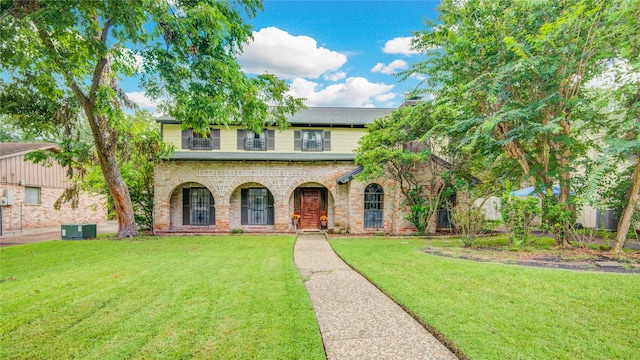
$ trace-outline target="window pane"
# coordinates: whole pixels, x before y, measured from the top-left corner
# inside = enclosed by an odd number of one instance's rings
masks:
[[[25,187],[25,203],[28,204],[33,204],[35,205],[40,204],[40,188],[30,187]]]
[[[249,189],[249,220],[248,218],[249,225],[266,225],[268,220],[267,211],[267,189],[257,189]]]
[[[191,188],[191,225],[209,225],[210,210],[210,192],[205,188]]]
[[[364,201],[364,228],[384,228],[384,214],[383,210],[384,198],[383,190],[381,186],[377,184],[370,184],[365,188]]]
[[[303,131],[302,136],[302,151],[323,151],[323,144],[322,131]]]
[[[266,131],[261,132],[263,133],[257,134],[252,131],[246,131],[245,135],[244,144],[244,150],[266,150],[267,146],[266,135]]]
[[[243,225],[274,225],[274,199],[270,192],[265,188],[252,188],[243,190],[242,196],[243,212],[241,216],[241,221]]]

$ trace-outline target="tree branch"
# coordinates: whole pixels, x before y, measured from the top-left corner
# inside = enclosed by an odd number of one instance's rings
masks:
[[[100,58],[97,63],[92,77],[91,87],[89,91],[89,99],[92,104],[95,104],[97,91],[100,85],[100,81],[103,75],[104,69],[108,62],[106,54]],[[113,20],[109,19],[105,23],[100,35],[99,40],[106,48],[106,42],[108,34],[112,21]]]

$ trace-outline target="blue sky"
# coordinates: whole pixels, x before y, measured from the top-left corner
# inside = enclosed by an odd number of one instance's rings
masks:
[[[422,60],[421,56],[411,51],[409,42],[413,32],[425,30],[424,19],[437,19],[435,8],[440,1],[337,1],[267,0],[263,2],[264,10],[247,22],[253,26],[254,40],[245,46],[244,53],[237,59],[248,74],[270,72],[288,81],[293,96],[307,98],[306,106],[373,107],[395,108],[403,102],[403,94],[413,89],[418,82],[417,78],[402,82],[393,74],[406,69],[409,64]],[[132,99],[144,107],[153,107],[139,90],[122,84]]]

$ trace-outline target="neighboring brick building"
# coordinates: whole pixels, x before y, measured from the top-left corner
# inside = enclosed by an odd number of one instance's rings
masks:
[[[53,205],[67,186],[66,169],[54,162],[51,166],[45,166],[24,160],[24,156],[29,152],[36,149],[51,151],[57,151],[57,146],[53,144],[23,143],[0,143],[0,230],[0,235],[15,231],[55,226],[67,223],[74,224],[106,222],[106,201],[104,196],[81,192],[78,209],[64,203],[60,210],[55,210]]]
[[[155,167],[154,228],[157,232],[228,232],[239,228],[245,232],[293,231],[292,214],[300,215],[297,229],[326,229],[356,233],[380,233],[403,234],[415,232],[414,226],[404,219],[409,210],[403,204],[403,198],[396,183],[386,180],[362,182],[352,179],[361,169],[354,161],[358,141],[365,133],[365,125],[388,114],[392,109],[360,108],[308,108],[290,118],[291,127],[284,131],[268,128],[259,135],[235,126],[212,126],[208,136],[195,136],[191,130],[181,130],[179,122],[169,117],[159,118],[164,140],[174,144],[176,151],[172,157]],[[321,223],[322,215],[328,218],[326,226]],[[421,176],[432,176],[426,172]]]

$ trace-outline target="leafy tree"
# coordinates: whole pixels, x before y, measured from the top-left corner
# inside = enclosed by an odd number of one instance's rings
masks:
[[[286,115],[301,107],[302,102],[287,95],[288,88],[284,82],[268,74],[252,77],[245,75],[234,58],[251,36],[250,26],[244,23],[243,14],[252,17],[262,8],[259,0],[244,0],[232,2],[212,0],[194,1],[130,0],[95,1],[0,0],[0,70],[4,75],[0,81],[0,113],[19,118],[26,128],[55,128],[72,122],[82,111],[91,130],[97,157],[118,215],[120,237],[135,236],[137,231],[129,190],[123,179],[116,154],[129,125],[125,115],[125,107],[134,107],[117,84],[122,76],[138,76],[142,87],[150,97],[160,102],[160,108],[173,117],[183,120],[183,125],[203,134],[211,123],[238,124],[259,131],[267,121],[281,127],[287,126]]]
[[[428,30],[418,34],[413,46],[428,56],[425,61],[416,64],[404,76],[421,75],[426,77],[422,91],[435,94],[439,101],[447,102],[456,109],[454,116],[440,123],[441,131],[458,139],[460,148],[479,151],[494,159],[506,155],[518,164],[541,198],[546,197],[555,181],[559,182],[561,190],[558,202],[568,209],[574,160],[585,153],[586,146],[579,134],[594,132],[598,129],[597,115],[579,95],[591,62],[599,44],[604,15],[608,10],[606,1],[493,1],[471,0],[463,2],[455,0],[444,0],[439,7],[440,23],[428,22]],[[569,246],[566,237],[559,237],[558,245]]]
[[[15,127],[7,117],[0,117],[0,142],[18,142],[23,140],[23,136],[21,132],[17,129]]]
[[[162,141],[162,137],[155,121],[149,112],[143,110],[127,115],[127,120],[130,126],[127,132],[121,134],[120,145],[116,154],[123,178],[129,189],[136,222],[141,228],[152,229],[153,223],[154,177],[154,166],[167,156],[171,154],[173,150],[172,146]],[[94,166],[88,172],[82,184],[86,187],[103,193],[109,198],[109,208],[114,209],[113,200],[109,197],[109,193],[100,168]]]

